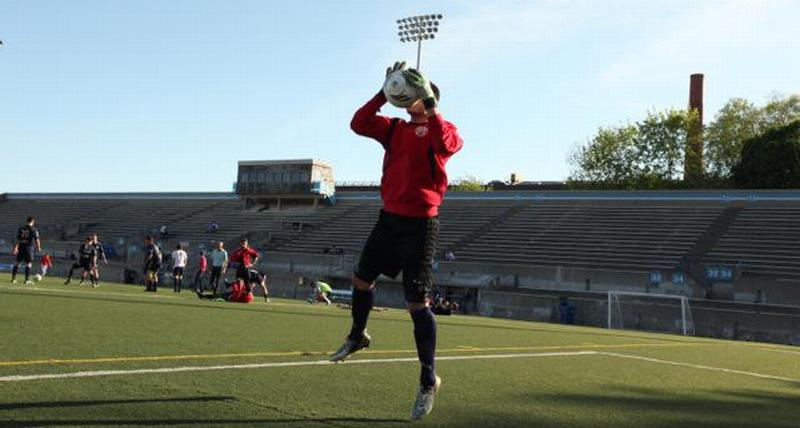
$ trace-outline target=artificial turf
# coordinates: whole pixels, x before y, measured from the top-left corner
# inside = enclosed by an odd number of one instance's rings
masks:
[[[349,310],[285,300],[244,304],[201,301],[190,292],[175,294],[167,288],[154,295],[131,285],[104,284],[99,288],[64,286],[57,277],[31,286],[0,284],[0,426],[132,426],[155,425],[210,426],[406,426],[418,378],[418,365],[412,361],[387,361],[364,364],[265,366],[199,371],[203,367],[285,362],[296,363],[320,361],[340,344],[349,328]],[[445,381],[432,414],[417,426],[560,426],[569,427],[610,426],[633,427],[714,426],[797,427],[800,421],[800,348],[463,316],[438,317],[438,355],[468,358],[438,361],[436,369]],[[353,360],[413,359],[415,355],[411,321],[401,309],[372,313],[369,326],[374,346],[354,356]],[[91,372],[116,369],[124,372],[106,376],[77,378],[8,380],[9,376]],[[169,371],[157,373],[132,373],[123,371],[159,368]],[[475,359],[476,356],[526,355],[500,359]]]

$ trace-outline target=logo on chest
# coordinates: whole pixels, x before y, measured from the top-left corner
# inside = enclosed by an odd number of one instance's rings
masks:
[[[415,129],[415,135],[420,138],[425,137],[428,133],[429,132],[427,126],[421,125],[422,126],[417,126]]]

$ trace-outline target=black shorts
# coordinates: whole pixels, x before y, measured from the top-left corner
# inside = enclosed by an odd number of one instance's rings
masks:
[[[161,266],[159,263],[149,263],[144,267],[145,272],[157,272],[160,270]]]
[[[94,270],[95,266],[91,259],[83,259],[85,260],[80,260],[80,267],[85,270],[88,271]]]
[[[237,265],[236,275],[236,279],[240,279],[246,281],[244,282],[249,283],[249,269],[242,264]]]
[[[184,267],[174,267],[173,271],[173,275],[176,276],[183,276],[184,272]]]
[[[432,265],[439,233],[439,217],[425,218],[406,217],[389,213],[382,210],[378,220],[368,238],[355,271],[355,275],[363,281],[371,283],[381,274],[394,278],[402,271],[405,298],[407,302],[423,303],[433,285]]]
[[[33,255],[34,251],[32,247],[19,245],[18,248],[18,252],[16,258],[16,263],[22,263],[29,264],[33,262]]]

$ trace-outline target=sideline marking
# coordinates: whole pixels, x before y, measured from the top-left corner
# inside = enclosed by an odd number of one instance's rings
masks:
[[[58,359],[23,360],[17,361],[0,361],[0,367],[39,365],[81,364],[160,361],[195,360],[230,358],[267,357],[309,356],[327,355],[334,351],[284,351],[282,352],[261,352],[241,353],[173,355],[153,356],[106,357],[90,358]],[[438,349],[436,353],[530,351],[600,349],[635,348],[658,347],[687,346],[696,345],[691,343],[636,343],[632,344],[607,344],[551,346],[513,347],[492,347],[484,348],[468,346],[461,346],[449,349]],[[382,354],[417,353],[415,349],[398,350],[364,350],[359,354]]]
[[[748,349],[765,351],[783,353],[795,355],[800,355],[800,350],[783,349],[765,344],[761,345],[751,344],[741,343],[743,344],[735,343],[734,342],[733,346],[739,346]]]
[[[340,363],[334,363],[327,360],[291,362],[283,362],[251,364],[208,366],[196,366],[144,369],[116,370],[84,371],[54,374],[14,375],[0,377],[0,382],[14,382],[38,380],[95,377],[121,375],[132,375],[162,373],[193,372],[244,369],[271,368],[278,367],[319,366],[341,364],[345,365],[364,364],[420,362],[417,357],[409,358],[368,359],[358,360],[353,360]],[[538,353],[455,356],[446,356],[438,357],[436,361],[527,358],[597,355],[596,351],[579,351],[576,352]]]
[[[653,358],[628,354],[623,354],[608,352],[595,352],[596,355],[601,355],[629,359],[644,361],[662,364],[678,366],[705,370],[714,371],[747,376],[765,379],[783,381],[791,383],[800,384],[800,379],[791,378],[746,371],[712,366],[694,364]]]

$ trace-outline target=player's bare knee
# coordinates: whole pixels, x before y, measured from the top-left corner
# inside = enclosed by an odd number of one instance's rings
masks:
[[[374,287],[374,282],[369,283],[365,281],[362,280],[354,274],[353,274],[351,278],[351,279],[353,286],[359,290],[363,291],[367,291]]]

